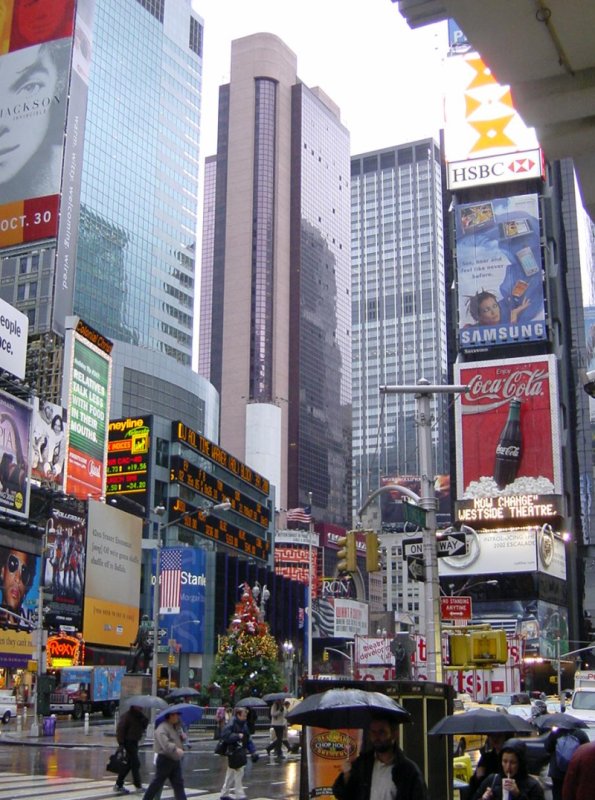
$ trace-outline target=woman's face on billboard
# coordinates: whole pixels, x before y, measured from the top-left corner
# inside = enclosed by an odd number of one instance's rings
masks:
[[[57,83],[57,70],[47,50],[41,45],[3,55],[0,62],[0,184],[11,180],[29,161],[38,150],[46,135],[50,119],[50,107],[54,100]]]

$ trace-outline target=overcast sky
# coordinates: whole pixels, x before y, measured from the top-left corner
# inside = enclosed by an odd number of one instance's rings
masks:
[[[233,39],[259,32],[270,32],[280,37],[296,54],[300,79],[308,86],[320,86],[341,109],[342,122],[350,130],[352,154],[390,146],[437,133],[442,121],[442,92],[441,65],[447,46],[446,25],[442,24],[411,31],[399,13],[397,5],[386,0],[193,0],[193,7],[204,19],[203,103],[201,141],[201,160],[215,153],[217,116],[218,87],[229,81],[230,44]]]

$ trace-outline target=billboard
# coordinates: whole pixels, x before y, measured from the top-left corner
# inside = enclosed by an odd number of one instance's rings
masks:
[[[537,149],[524,152],[476,158],[470,158],[464,161],[457,161],[449,162],[447,166],[447,187],[453,192],[473,186],[490,185],[543,177],[545,173],[545,163],[541,150]]]
[[[0,57],[0,114],[2,122],[2,163],[0,167],[0,247],[8,246],[56,236],[58,226],[58,209],[62,170],[64,134],[68,102],[69,78],[74,20],[75,0],[63,0],[58,10],[54,4],[31,3],[24,0],[7,0],[3,5],[2,53]]]
[[[70,416],[68,434],[66,492],[82,499],[103,497],[105,493],[107,446],[111,377],[111,343],[76,317],[76,329],[69,328],[65,340],[64,372],[62,391],[62,402],[68,407]]]
[[[457,273],[459,319],[459,346],[461,350],[484,350],[493,347],[545,340],[546,333],[538,203],[537,194],[528,194],[455,205]]]
[[[462,575],[491,575],[503,573],[526,572],[536,572],[537,565],[536,530],[531,528],[516,529],[512,528],[483,532],[479,534],[466,531],[467,552],[459,556],[447,557],[438,559],[439,576]]]
[[[64,485],[66,448],[67,438],[67,412],[63,407],[46,401],[41,401],[36,397],[34,401],[32,432],[32,452],[31,461],[32,469],[31,473],[32,479],[48,483],[53,490],[62,490]]]
[[[447,162],[462,161],[471,158],[483,157],[538,149],[539,145],[534,129],[528,128],[514,108],[509,86],[499,84],[489,68],[475,51],[447,58],[445,109],[445,155]]]
[[[21,380],[25,377],[27,345],[29,321],[27,316],[19,311],[4,300],[0,298],[0,369],[5,370]]]
[[[204,651],[206,574],[206,555],[203,549],[187,547],[183,548],[163,548],[162,557],[168,553],[175,553],[181,555],[180,590],[180,601],[179,612],[175,614],[160,614],[159,629],[163,632],[160,636],[160,645],[167,645],[170,640],[174,640],[176,652],[200,653]],[[156,553],[152,552],[152,575],[156,574]],[[153,580],[152,589],[155,585]]]
[[[559,407],[555,356],[550,355],[455,365],[455,382],[470,387],[455,405],[457,499],[502,498],[511,507],[524,505],[523,497],[562,494],[559,424]]]
[[[44,604],[47,609],[45,617],[46,627],[51,630],[60,629],[82,631],[82,616],[87,533],[85,516],[80,513],[58,509],[52,509],[46,527],[46,554],[44,560]]]
[[[28,517],[29,508],[30,476],[30,438],[32,407],[11,396],[0,391],[0,512],[22,517]]]
[[[380,504],[383,524],[403,523],[405,520],[403,508],[403,500],[404,494],[396,490],[383,492],[380,497]],[[436,475],[434,483],[435,496],[437,504],[436,508],[438,522],[450,521],[450,475]],[[421,479],[419,475],[396,475],[381,477],[380,485],[384,487],[394,485],[402,486],[412,491],[420,497],[422,492]]]
[[[109,424],[106,497],[121,495],[130,496],[147,509],[150,499],[148,494],[149,484],[150,456],[152,415],[140,417],[112,420]]]
[[[83,629],[83,636],[86,641],[96,644],[128,648],[137,634],[140,594],[142,519],[103,503],[89,500],[88,508]]]
[[[36,626],[39,585],[39,558],[18,548],[0,547],[0,587],[2,594],[0,606],[0,665],[5,667],[24,668],[35,651],[34,632]]]

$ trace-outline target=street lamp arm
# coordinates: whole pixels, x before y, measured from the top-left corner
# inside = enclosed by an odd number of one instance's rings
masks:
[[[567,652],[559,654],[558,658],[563,658],[568,656],[591,650],[595,648],[595,642],[592,643],[585,647]]]
[[[334,652],[342,656],[348,660],[351,664],[353,661],[353,656],[347,654],[342,651],[332,647],[325,647],[324,650]]]
[[[208,513],[214,511],[229,511],[231,508],[231,501],[227,498],[224,502],[216,504],[212,504],[206,507],[199,507],[185,513],[177,517],[173,520],[165,523],[161,523],[159,526],[160,532],[172,526],[177,524],[182,520],[188,517],[197,514]]]
[[[377,497],[383,493],[396,490],[407,496],[416,503],[419,504],[421,500],[420,496],[408,488],[395,484],[391,484],[389,485],[380,487],[372,492],[361,507],[357,511],[357,516],[361,518],[362,514],[366,509]]]

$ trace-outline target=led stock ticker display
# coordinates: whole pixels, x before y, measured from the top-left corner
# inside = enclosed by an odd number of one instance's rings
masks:
[[[173,456],[171,460],[170,482],[178,481],[191,488],[209,499],[216,504],[229,500],[234,511],[264,528],[268,528],[270,517],[268,509],[263,505],[252,500],[230,485],[222,481],[204,470],[199,468],[180,456]]]
[[[266,539],[247,532],[225,520],[209,515],[208,511],[204,511],[178,498],[169,502],[169,514],[172,520],[179,518],[178,525],[182,528],[201,534],[221,544],[241,552],[246,555],[264,560],[268,559],[270,546]]]
[[[107,495],[134,495],[136,500],[142,504],[146,505],[149,477],[150,450],[151,438],[152,416],[129,418],[110,421],[109,426],[108,458],[107,465],[107,484],[106,491]]]

